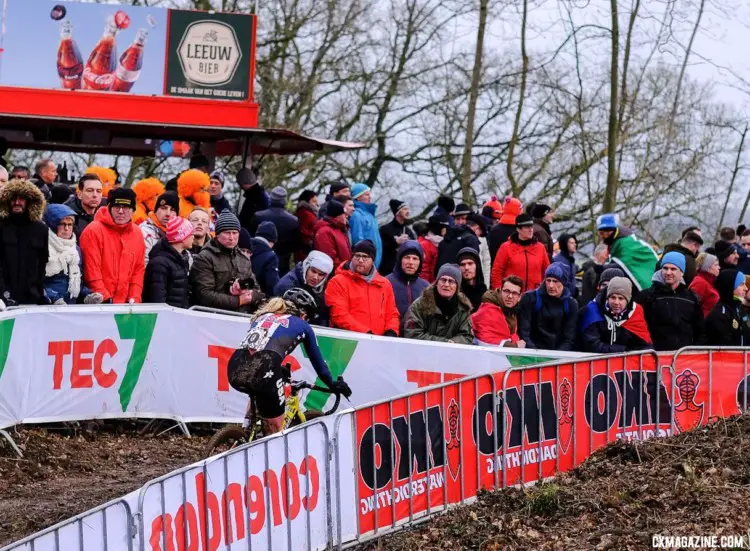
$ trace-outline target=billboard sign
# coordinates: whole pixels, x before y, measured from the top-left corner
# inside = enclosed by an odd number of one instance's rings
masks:
[[[251,80],[253,76],[253,15],[185,11],[147,7],[48,0],[0,0],[0,85],[59,90],[81,90],[151,96],[177,96],[242,101],[251,101]]]

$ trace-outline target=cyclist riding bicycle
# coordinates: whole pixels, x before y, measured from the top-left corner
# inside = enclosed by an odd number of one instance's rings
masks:
[[[279,432],[283,427],[286,402],[282,369],[282,361],[301,343],[317,374],[328,388],[348,398],[352,395],[349,386],[340,378],[335,382],[319,349],[313,329],[306,320],[316,311],[317,305],[312,295],[304,289],[291,288],[280,297],[274,297],[261,307],[252,319],[250,329],[240,346],[232,355],[228,364],[228,380],[233,388],[250,396],[255,402],[259,415],[264,419],[268,434]]]

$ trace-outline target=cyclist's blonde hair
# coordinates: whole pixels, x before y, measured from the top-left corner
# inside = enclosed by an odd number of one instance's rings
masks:
[[[272,297],[260,306],[251,319],[253,322],[261,316],[268,313],[275,314],[287,314],[298,315],[297,308],[291,303],[285,300],[281,297]]]

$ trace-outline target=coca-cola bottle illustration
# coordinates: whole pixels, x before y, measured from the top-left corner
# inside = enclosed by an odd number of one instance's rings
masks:
[[[57,57],[57,68],[62,87],[66,89],[80,89],[83,71],[83,61],[78,47],[72,35],[72,31],[73,27],[70,21],[66,20],[60,24],[60,42]]]
[[[94,90],[110,90],[114,80],[114,74],[117,64],[117,57],[116,34],[118,29],[113,16],[109,16],[106,22],[103,35],[92,51],[85,66],[83,74],[83,88]]]
[[[111,89],[118,92],[130,92],[134,84],[139,78],[143,62],[144,49],[148,36],[148,31],[143,28],[139,29],[133,42],[121,56],[116,70],[114,82]]]

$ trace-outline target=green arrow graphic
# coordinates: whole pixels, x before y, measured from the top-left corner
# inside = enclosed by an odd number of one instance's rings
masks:
[[[318,344],[334,379],[343,374],[347,367],[357,347],[358,341],[354,340],[322,336],[318,338]],[[320,410],[326,402],[329,396],[327,393],[317,392],[310,392],[306,398],[304,405],[306,409]],[[325,386],[318,377],[314,384],[321,386]],[[304,348],[302,348],[303,355],[307,358]]]
[[[2,376],[8,356],[14,326],[15,318],[10,318],[0,322],[0,378]]]
[[[508,355],[506,357],[511,367],[517,367],[536,364],[545,363],[551,362],[556,360],[554,358],[546,357],[534,356]]]
[[[115,319],[121,339],[134,339],[132,352],[127,365],[126,371],[118,391],[123,412],[126,411],[141,372],[150,344],[158,313],[150,314],[114,314]]]

